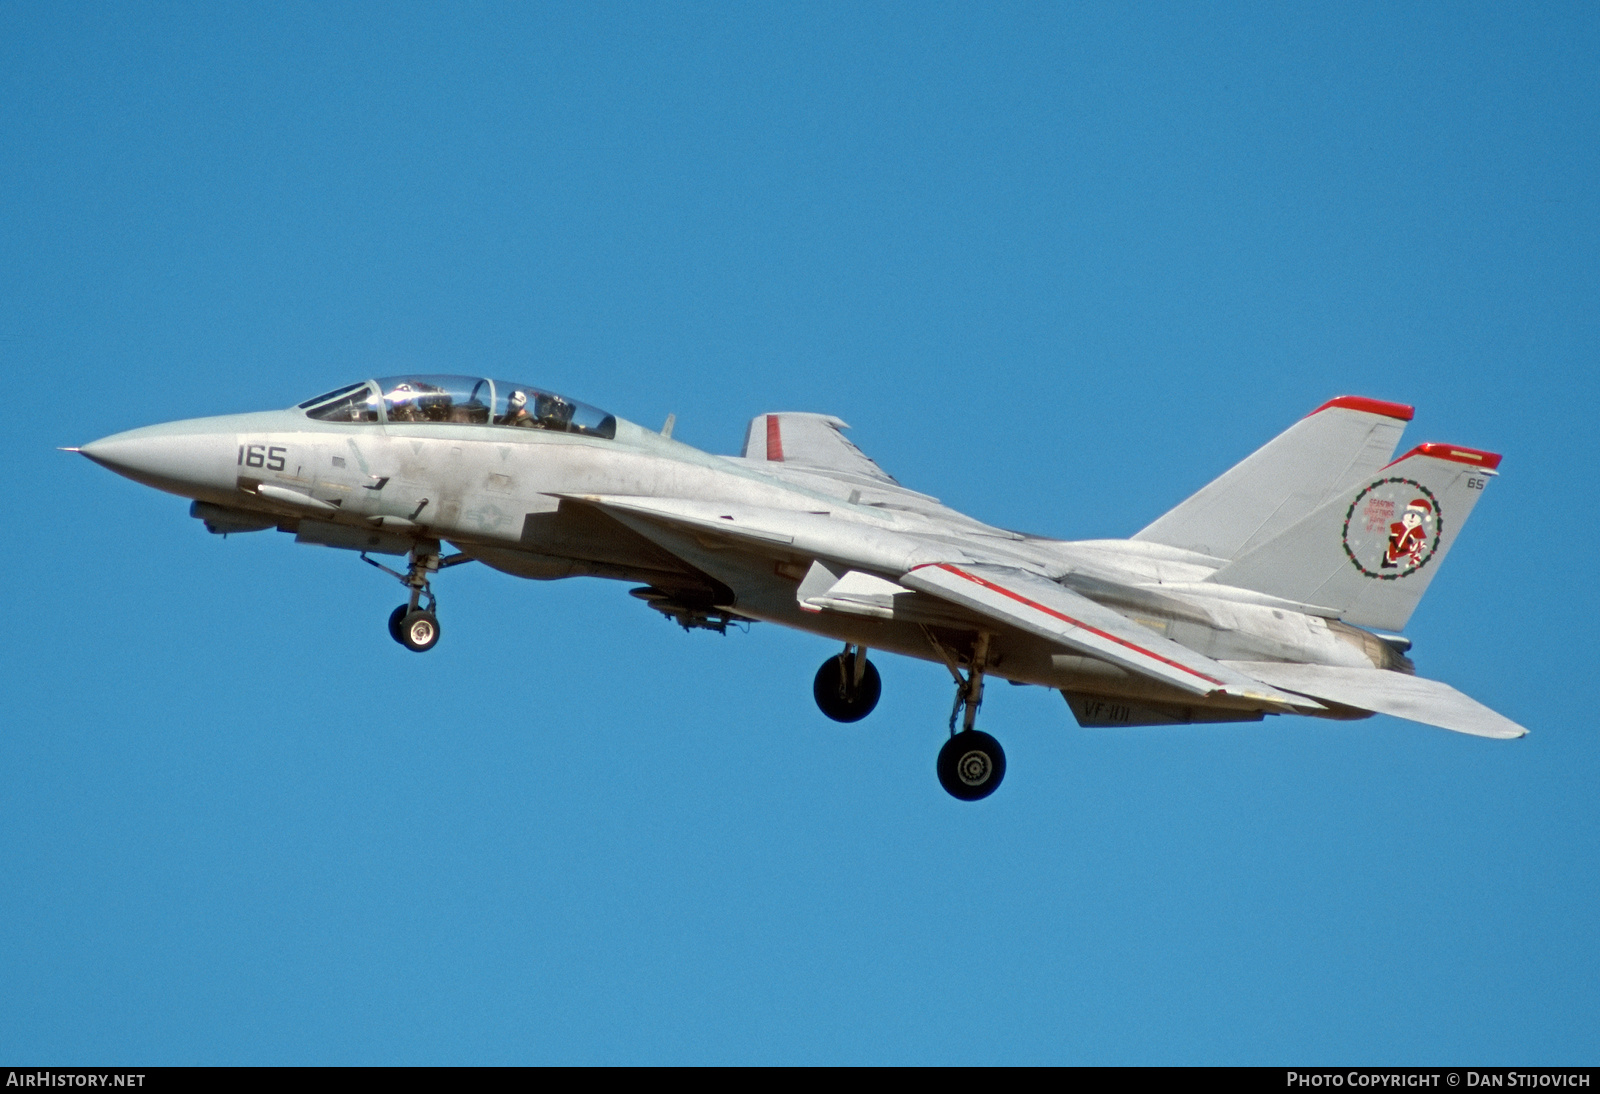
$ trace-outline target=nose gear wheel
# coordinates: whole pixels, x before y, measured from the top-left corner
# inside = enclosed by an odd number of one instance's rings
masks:
[[[413,652],[426,652],[436,644],[440,635],[440,630],[436,616],[431,611],[418,610],[407,612],[399,623],[400,643]]]
[[[396,643],[405,644],[402,635],[402,621],[410,609],[410,605],[403,603],[394,609],[388,620],[388,627],[390,635]]]
[[[415,652],[426,652],[437,644],[441,633],[436,612],[437,601],[431,590],[430,575],[438,570],[473,560],[463,552],[441,559],[438,540],[418,540],[410,551],[407,572],[403,574],[371,558],[364,551],[360,556],[362,560],[394,577],[407,587],[410,593],[408,601],[395,608],[388,620],[388,633],[398,643]]]

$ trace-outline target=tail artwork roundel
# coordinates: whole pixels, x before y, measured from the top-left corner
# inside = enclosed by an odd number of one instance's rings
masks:
[[[1382,580],[1392,580],[1408,576],[1425,566],[1438,548],[1442,530],[1442,516],[1436,495],[1416,480],[1398,477],[1376,480],[1358,493],[1346,513],[1343,528],[1343,546],[1353,565],[1365,576]]]

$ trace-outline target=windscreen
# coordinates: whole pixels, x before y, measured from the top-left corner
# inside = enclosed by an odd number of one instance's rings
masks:
[[[333,391],[301,404],[300,408],[306,408],[307,416],[318,421],[337,422],[375,423],[380,420],[378,395],[370,387],[368,383],[364,382]]]

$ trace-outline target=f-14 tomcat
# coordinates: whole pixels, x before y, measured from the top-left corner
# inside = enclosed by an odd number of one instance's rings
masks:
[[[882,691],[869,648],[943,663],[956,683],[949,735],[936,764],[942,786],[963,801],[989,796],[1005,776],[1005,755],[995,738],[973,727],[988,676],[1060,690],[1080,726],[1119,726],[1256,721],[1271,713],[1351,720],[1378,712],[1481,737],[1513,738],[1526,730],[1445,684],[1416,676],[1402,631],[1501,461],[1493,452],[1429,442],[1392,459],[1412,407],[1353,396],[1332,399],[1128,540],[1061,541],[991,527],[902,486],[844,437],[845,422],[819,413],[766,413],[752,420],[739,457],[710,455],[657,432],[528,384],[459,376],[406,376],[355,382],[284,410],[176,422],[120,433],[81,447],[84,456],[131,479],[194,500],[190,511],[214,534],[280,529],[307,543],[352,550],[402,581],[410,594],[389,619],[390,634],[410,651],[429,651],[441,636],[432,582],[439,570],[472,560],[524,578],[604,577],[635,583],[633,595],[689,630],[760,620],[803,629],[845,644],[816,674],[813,693],[823,715],[847,723],[867,716]],[[367,556],[404,556],[404,573]]]

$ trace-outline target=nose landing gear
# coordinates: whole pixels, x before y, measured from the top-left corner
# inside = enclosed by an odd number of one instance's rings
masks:
[[[409,589],[408,601],[398,606],[391,614],[388,621],[389,633],[394,640],[414,652],[426,652],[436,645],[440,636],[440,628],[436,613],[436,599],[432,593],[429,574],[472,559],[463,552],[441,559],[438,541],[423,540],[417,542],[410,552],[407,572],[402,574],[370,558],[363,551],[361,559],[393,576]]]
[[[877,669],[867,658],[865,646],[847,645],[844,652],[824,662],[817,672],[814,682],[814,698],[820,710],[832,720],[843,723],[857,722],[872,712],[881,697],[881,678]]]
[[[438,642],[440,631],[435,613],[431,610],[413,609],[410,604],[400,604],[391,615],[389,622],[390,635],[398,642],[414,652],[426,652]]]

